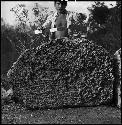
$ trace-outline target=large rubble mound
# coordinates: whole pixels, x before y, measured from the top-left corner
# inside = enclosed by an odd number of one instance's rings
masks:
[[[68,106],[78,106],[76,105],[85,106],[92,106],[109,103],[113,96],[113,84],[114,78],[112,72],[113,69],[112,64],[112,60],[107,51],[102,47],[97,45],[91,41],[85,40],[75,41],[62,39],[60,40],[52,41],[49,43],[44,44],[36,48],[30,50],[26,50],[25,52],[21,54],[17,61],[13,64],[12,68],[8,72],[8,76],[11,80],[13,87],[14,95],[24,102],[25,106],[33,108],[39,107],[42,108],[50,108]]]

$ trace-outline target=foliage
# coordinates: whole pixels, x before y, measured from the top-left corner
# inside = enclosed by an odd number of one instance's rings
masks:
[[[86,24],[84,21],[86,19],[86,15],[81,13],[77,13],[76,16],[77,14],[77,20],[75,20],[77,21],[73,20],[73,23],[71,27],[70,28],[72,32],[72,39],[74,39],[74,35],[75,33],[78,38],[83,34],[86,34],[87,31]]]
[[[3,19],[4,18],[1,18],[2,26],[1,24],[2,28],[1,34],[4,38],[5,37],[15,45],[15,48],[18,53],[19,56],[23,51],[24,51],[29,48],[31,48],[35,46],[38,46],[39,45],[41,40],[46,39],[43,37],[42,39],[42,36],[36,36],[34,35],[34,31],[37,27],[37,23],[38,25],[40,20],[40,22],[45,19],[47,15],[44,12],[45,11],[46,13],[47,8],[42,8],[43,10],[43,12],[42,12],[40,11],[41,14],[38,16],[40,16],[37,20],[35,17],[35,21],[31,20],[31,17],[29,17],[29,11],[24,4],[18,4],[18,5],[11,9],[10,11],[14,13],[16,17],[16,22],[18,22],[14,25],[16,26],[11,26],[5,23]],[[45,17],[44,19],[44,15],[46,15]],[[31,9],[34,10],[34,8]],[[37,17],[37,15],[34,16]],[[33,42],[37,41],[36,42],[36,43]],[[37,45],[34,44],[39,44]]]
[[[116,1],[116,5],[118,9],[119,7],[121,10],[121,1]]]
[[[91,13],[91,18],[97,22],[97,24],[104,24],[106,21],[109,15],[109,11],[108,7],[103,3],[105,2],[100,2],[98,1],[94,3],[96,4],[91,6],[93,7],[89,8],[89,10]]]
[[[89,7],[88,9],[90,12],[89,18],[87,24],[88,28],[88,32],[94,33],[93,32],[98,30],[100,28],[104,27],[104,25],[106,22],[109,16],[110,12],[108,8],[104,3],[104,2],[97,1],[96,3],[95,1],[91,8]]]
[[[103,3],[97,2],[96,3],[93,7],[90,16],[87,24],[88,28],[88,34],[87,32],[88,39],[95,41],[97,44],[102,46],[109,51],[112,56],[115,52],[116,51],[121,47],[121,2],[118,2],[116,6],[112,8],[110,8],[106,14],[106,18],[102,18],[105,20],[101,21],[104,23],[101,23],[97,20],[101,20],[101,18],[99,18],[99,15],[97,19],[95,14],[94,16],[94,12],[93,14],[92,12],[97,11],[96,13],[99,13],[99,8],[98,10],[94,8],[97,7],[97,9],[100,5],[100,9],[102,5],[103,10],[104,12],[104,7],[105,7]]]

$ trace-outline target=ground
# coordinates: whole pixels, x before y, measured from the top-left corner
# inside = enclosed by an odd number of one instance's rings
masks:
[[[26,109],[20,105],[18,104],[10,103],[12,104],[2,106],[2,124],[72,124],[70,123],[75,124],[121,124],[121,110],[116,108],[116,107],[107,106],[89,107],[80,107],[74,108],[56,109],[47,109],[32,111]]]

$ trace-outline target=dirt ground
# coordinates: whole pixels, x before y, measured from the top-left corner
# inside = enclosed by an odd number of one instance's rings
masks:
[[[121,110],[114,107],[107,106],[89,107],[83,107],[59,109],[47,109],[32,111],[28,110],[17,104],[16,106],[13,102],[12,104],[2,106],[2,124],[121,124]]]

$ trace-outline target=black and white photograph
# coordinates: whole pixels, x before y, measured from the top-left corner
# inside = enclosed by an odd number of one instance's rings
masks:
[[[121,121],[121,1],[81,1],[73,0],[75,1],[61,0],[55,0],[51,1],[1,1],[1,124],[122,124]]]

